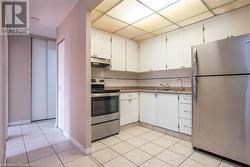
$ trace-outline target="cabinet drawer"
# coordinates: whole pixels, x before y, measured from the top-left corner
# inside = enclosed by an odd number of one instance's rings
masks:
[[[180,119],[179,121],[180,127],[179,131],[182,133],[190,135],[192,134],[192,121],[188,119]]]
[[[185,104],[181,103],[183,104],[179,104],[179,115],[181,118],[192,119],[192,105],[190,104]]]
[[[189,95],[180,95],[180,99],[179,102],[181,103],[188,104],[192,104],[192,97]]]
[[[121,94],[120,95],[120,100],[134,99],[140,98],[139,97],[139,93],[123,93]]]

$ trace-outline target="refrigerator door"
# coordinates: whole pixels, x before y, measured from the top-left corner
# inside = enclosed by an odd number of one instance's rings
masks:
[[[196,89],[193,94],[193,127],[192,142],[194,147],[202,149],[228,158],[250,165],[250,94],[250,75],[237,75],[233,76],[207,77],[196,77],[193,89]]]
[[[196,68],[196,71],[193,71],[193,75],[199,75],[197,76],[208,75],[216,75],[235,74],[250,73],[250,34],[248,35],[241,36],[229,39],[222,40],[193,47],[193,54],[192,58],[193,68]]]

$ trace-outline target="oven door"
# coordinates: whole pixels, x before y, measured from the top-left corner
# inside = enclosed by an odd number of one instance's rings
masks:
[[[117,113],[119,114],[119,93],[101,93],[99,94],[92,94],[92,98],[91,103],[92,101],[91,110],[92,114],[91,112],[92,117],[94,117],[106,115]]]

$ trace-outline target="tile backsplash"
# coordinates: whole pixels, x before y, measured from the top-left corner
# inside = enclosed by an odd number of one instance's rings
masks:
[[[111,71],[106,69],[94,68],[92,66],[92,78],[104,78],[105,80],[106,87],[118,87],[139,86],[151,86],[156,87],[161,85],[159,84],[168,84],[172,87],[191,87],[191,69],[187,69],[167,70],[163,71],[147,72],[141,73],[127,72]]]

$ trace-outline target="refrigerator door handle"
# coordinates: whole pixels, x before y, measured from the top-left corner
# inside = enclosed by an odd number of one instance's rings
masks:
[[[192,56],[192,64],[193,68],[191,69],[193,69],[192,74],[193,72],[193,76],[197,76],[198,74],[198,63],[197,58],[198,60],[197,56],[198,52],[197,54],[197,49],[193,47],[192,50],[193,51]]]
[[[193,69],[192,74],[192,87],[193,91],[192,89],[193,100],[197,101],[197,88],[198,80],[196,76],[198,75],[198,69],[197,54],[197,49],[193,47],[192,48],[192,64],[193,68],[191,69]]]
[[[194,76],[193,75],[192,81],[193,79],[192,84],[192,93],[193,99],[196,103],[197,101],[197,93],[198,89],[197,88],[198,82],[198,78]]]

